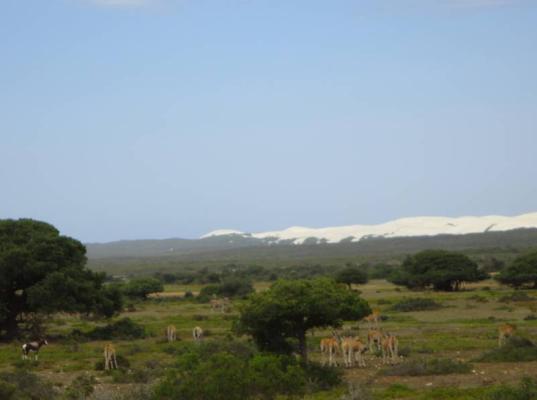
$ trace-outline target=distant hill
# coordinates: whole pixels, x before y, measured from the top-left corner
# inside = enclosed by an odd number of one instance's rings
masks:
[[[294,258],[302,256],[320,257],[346,254],[353,255],[389,253],[405,254],[426,248],[440,248],[456,250],[475,248],[481,249],[499,247],[525,248],[537,245],[537,212],[514,217],[497,216],[452,218],[432,217],[406,218],[378,225],[357,225],[316,229],[295,227],[280,231],[257,233],[253,234],[230,230],[215,231],[196,239],[131,240],[106,243],[86,243],[89,260],[137,258],[195,259],[233,256],[235,254],[256,258],[262,255]]]

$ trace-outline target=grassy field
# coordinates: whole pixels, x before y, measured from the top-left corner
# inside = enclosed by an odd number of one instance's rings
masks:
[[[379,308],[383,317],[381,328],[400,337],[401,363],[432,359],[445,359],[471,363],[470,372],[422,376],[399,376],[389,372],[398,366],[383,366],[379,357],[374,354],[366,354],[367,369],[345,369],[345,382],[367,387],[375,398],[383,399],[466,398],[478,398],[494,385],[517,382],[524,376],[537,377],[537,362],[495,363],[476,362],[477,357],[497,346],[497,328],[502,322],[516,323],[518,335],[533,339],[537,337],[537,320],[525,319],[534,312],[537,306],[537,293],[528,290],[529,298],[522,301],[507,301],[501,298],[513,293],[510,289],[499,287],[493,280],[466,286],[464,291],[455,293],[411,292],[379,279],[357,288],[373,308]],[[236,307],[226,314],[211,311],[210,305],[180,298],[187,290],[197,294],[201,286],[169,285],[163,295],[138,304],[117,318],[126,316],[143,325],[148,335],[145,339],[115,342],[117,353],[128,359],[132,369],[143,369],[155,361],[163,368],[173,363],[175,349],[183,343],[191,340],[192,327],[199,325],[207,332],[206,340],[230,337],[230,330]],[[97,377],[97,391],[111,388],[120,391],[125,387],[113,381],[113,377],[95,369],[95,364],[102,359],[103,341],[80,342],[66,337],[75,328],[85,333],[101,323],[83,320],[70,315],[57,315],[46,324],[51,344],[41,350],[39,362],[31,364],[31,369],[59,386],[66,386],[77,376],[86,371]],[[442,306],[438,310],[402,312],[391,310],[394,304],[408,297],[432,298]],[[2,369],[10,369],[21,364],[20,343],[1,343],[0,348],[0,365]],[[320,360],[318,345],[321,338],[329,335],[328,331],[317,330],[308,339],[312,359]],[[328,392],[315,394],[311,399],[337,399],[349,389],[342,387]],[[170,345],[164,339],[164,331],[168,324],[176,325],[179,341]],[[365,339],[367,332],[366,324],[355,321],[347,321],[343,329],[352,329]],[[265,290],[270,284],[262,282],[256,284],[256,290]]]

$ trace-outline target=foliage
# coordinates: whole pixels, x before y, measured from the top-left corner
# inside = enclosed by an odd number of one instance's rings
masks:
[[[36,375],[23,369],[18,369],[12,372],[4,372],[0,373],[0,399],[5,400],[52,400],[57,399],[57,394],[50,383],[44,381]]]
[[[95,377],[86,373],[75,378],[67,388],[63,396],[64,400],[84,400],[88,398],[93,393],[95,384],[97,383]]]
[[[202,288],[199,295],[199,300],[203,302],[209,301],[212,296],[234,298],[244,298],[254,291],[254,289],[251,281],[243,279],[231,278],[223,281],[222,283],[214,285],[209,285]]]
[[[368,282],[368,276],[366,271],[362,268],[355,266],[351,264],[348,264],[347,267],[338,272],[335,277],[336,282],[341,283],[347,284],[350,288],[352,284],[364,284]]]
[[[533,288],[537,288],[537,251],[534,251],[517,257],[512,264],[502,270],[500,274],[495,278],[501,283],[515,287],[520,287],[525,285],[529,285]]]
[[[261,350],[287,354],[297,349],[303,360],[307,361],[306,332],[313,328],[333,326],[340,326],[343,320],[353,319],[358,320],[371,312],[368,303],[353,292],[332,280],[323,278],[290,281],[280,280],[273,284],[269,290],[252,295],[246,303],[241,306],[239,319],[234,328],[237,333],[252,335],[255,342]]]
[[[293,395],[303,394],[306,383],[306,374],[294,358],[283,356],[258,354],[248,359],[243,358],[233,354],[221,352],[213,354],[207,358],[197,357],[195,353],[186,353],[180,359],[178,363],[189,367],[175,369],[157,386],[154,399],[174,399],[179,398],[187,400],[220,400],[275,399],[278,394]]]
[[[527,293],[520,291],[516,291],[512,293],[511,294],[502,296],[497,300],[500,302],[525,302],[534,300],[534,298],[529,296]]]
[[[79,241],[59,234],[58,230],[48,223],[25,219],[19,220],[0,220],[0,329],[7,337],[12,338],[18,334],[18,325],[21,316],[36,313],[70,312],[75,313],[95,313],[109,317],[121,309],[121,298],[115,291],[104,289],[105,274],[93,272],[85,268],[86,261],[85,248]]]
[[[478,358],[477,361],[484,362],[514,362],[537,361],[537,346],[529,340],[518,336],[515,336],[508,339],[502,347],[496,348],[487,352]]]
[[[97,327],[85,334],[81,334],[93,340],[109,340],[114,339],[129,340],[143,338],[146,336],[144,327],[129,318],[123,318],[101,327]]]
[[[394,273],[390,278],[393,283],[405,286],[411,289],[419,289],[431,287],[435,290],[450,291],[454,291],[458,290],[463,282],[475,282],[486,278],[487,274],[479,270],[477,264],[464,254],[457,253],[440,250],[426,250],[406,258],[401,268]]]
[[[405,312],[422,311],[435,310],[441,308],[443,306],[435,301],[435,300],[427,298],[407,298],[398,302],[391,307],[391,311]]]
[[[133,298],[142,299],[142,300],[147,298],[149,294],[154,293],[161,292],[165,289],[161,281],[155,278],[147,277],[130,280],[127,284],[122,287],[123,293],[127,296]]]
[[[389,264],[381,263],[382,264],[373,265],[369,270],[369,278],[372,279],[387,279],[396,271],[398,267]]]
[[[416,376],[439,375],[452,374],[469,373],[472,368],[471,364],[454,361],[450,359],[423,359],[411,360],[394,366],[384,371],[384,375],[393,376]]]
[[[533,378],[524,377],[518,386],[503,385],[499,387],[494,389],[487,395],[486,400],[532,400],[537,399],[537,380]]]

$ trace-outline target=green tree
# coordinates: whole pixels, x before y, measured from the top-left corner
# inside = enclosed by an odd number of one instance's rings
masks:
[[[104,288],[105,274],[95,273],[85,268],[86,261],[85,248],[79,241],[59,234],[58,230],[48,223],[27,219],[18,220],[0,220],[0,329],[8,339],[17,336],[21,319],[33,313],[72,312],[89,314],[93,313],[110,317],[122,307],[121,297],[116,290]]]
[[[123,287],[123,293],[128,296],[133,298],[146,299],[149,294],[163,291],[164,287],[162,283],[159,279],[148,277],[144,278],[137,278],[130,281]]]
[[[313,280],[278,281],[272,285],[270,289],[250,296],[248,301],[240,307],[240,316],[234,327],[236,332],[240,334],[251,334],[259,349],[274,352],[288,354],[297,349],[305,363],[307,359],[306,332],[312,328],[334,326],[340,326],[344,319],[359,319],[371,312],[369,305],[354,292],[330,279],[324,278],[311,279]]]
[[[347,266],[336,274],[335,280],[339,283],[343,283],[348,285],[349,289],[351,288],[352,284],[364,284],[368,282],[368,274],[364,269],[357,266],[351,264],[347,264]]]
[[[530,285],[534,288],[537,288],[537,251],[534,251],[518,257],[513,261],[513,263],[503,270],[501,272],[496,278],[500,282],[515,287],[520,287],[526,285]]]
[[[468,257],[463,254],[439,250],[426,250],[406,258],[401,268],[394,273],[390,279],[393,283],[405,286],[412,289],[426,288],[431,286],[434,290],[449,291],[457,291],[463,282],[475,282],[486,278],[487,274],[479,270],[477,264]]]

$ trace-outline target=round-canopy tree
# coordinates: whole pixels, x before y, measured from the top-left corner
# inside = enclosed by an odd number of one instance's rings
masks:
[[[121,309],[122,303],[121,295],[117,289],[104,287],[105,275],[92,272],[85,268],[86,259],[85,248],[79,241],[59,234],[58,230],[48,223],[26,219],[18,220],[0,220],[0,332],[10,339],[17,335],[22,316],[29,313],[49,313],[58,311],[69,312],[92,313],[110,316]]]
[[[520,287],[526,285],[530,285],[534,288],[537,288],[537,251],[535,251],[516,258],[513,263],[503,270],[496,278],[499,282],[515,287]]]
[[[240,309],[240,316],[235,326],[236,332],[240,334],[250,334],[261,350],[287,354],[291,353],[297,347],[303,361],[307,361],[306,332],[312,328],[334,326],[340,326],[343,320],[360,319],[371,312],[369,305],[354,292],[350,291],[344,286],[326,278],[319,278],[310,280],[278,281],[268,290],[252,295],[249,299]]]
[[[351,264],[347,264],[347,266],[336,274],[335,278],[337,282],[347,284],[350,289],[353,284],[364,284],[368,282],[368,277],[367,273],[364,269],[357,266]]]
[[[439,250],[426,250],[406,258],[400,270],[395,273],[390,279],[393,283],[405,286],[412,289],[431,287],[435,290],[450,291],[454,291],[458,290],[462,282],[475,282],[486,278],[487,274],[479,270],[477,264],[464,254]]]

